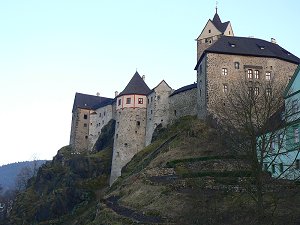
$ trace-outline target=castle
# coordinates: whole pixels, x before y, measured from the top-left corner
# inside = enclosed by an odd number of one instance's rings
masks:
[[[121,170],[132,158],[138,152],[151,143],[153,132],[157,126],[164,127],[183,116],[190,115],[197,115],[201,120],[213,112],[212,107],[218,98],[230,91],[231,86],[236,82],[242,79],[247,80],[257,95],[261,92],[260,87],[263,82],[278,81],[288,82],[300,62],[299,58],[278,45],[273,38],[270,42],[259,39],[247,37],[235,37],[230,22],[222,22],[216,9],[213,19],[208,21],[197,39],[197,63],[195,69],[197,73],[197,83],[191,84],[174,91],[163,79],[155,88],[150,89],[145,82],[145,76],[140,76],[137,71],[122,92],[116,93],[114,98],[108,98],[76,93],[73,106],[70,144],[76,152],[88,151],[92,149],[104,126],[112,119],[116,120],[110,183],[111,185],[121,174]],[[270,94],[273,90],[267,90]]]

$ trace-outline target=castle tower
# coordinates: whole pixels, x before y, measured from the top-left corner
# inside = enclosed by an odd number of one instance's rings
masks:
[[[116,98],[116,124],[114,142],[112,163],[111,170],[110,185],[121,175],[121,171],[124,166],[131,160],[133,156],[145,147],[146,119],[147,94],[151,91],[141,76],[136,72],[128,84],[125,88]]]
[[[222,35],[227,36],[234,36],[233,30],[230,21],[229,21],[222,23],[220,18],[217,12],[217,6],[216,8],[216,12],[212,20],[210,19],[209,19],[201,33],[196,40],[197,42],[197,63],[204,50],[206,49],[218,40]]]

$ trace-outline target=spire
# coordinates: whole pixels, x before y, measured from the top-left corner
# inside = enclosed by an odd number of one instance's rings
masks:
[[[142,78],[137,71],[136,71],[132,78],[129,82],[125,88],[119,95],[120,97],[121,95],[136,94],[147,95],[150,91],[149,87],[147,85],[143,79]]]
[[[217,15],[218,5],[218,1],[216,1],[216,5],[215,10],[216,8],[216,13]]]

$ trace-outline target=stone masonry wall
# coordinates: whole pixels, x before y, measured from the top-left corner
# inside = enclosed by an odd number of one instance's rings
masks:
[[[89,150],[92,150],[93,147],[98,138],[101,133],[101,129],[112,119],[113,115],[112,105],[108,105],[103,107],[102,107],[94,111],[91,111],[90,116],[89,135],[89,147],[88,145]]]
[[[146,119],[146,108],[124,108],[116,111],[116,127],[114,141],[113,154],[111,171],[110,184],[112,184],[121,174],[122,169],[132,158],[136,154],[145,147],[145,141]]]
[[[151,142],[153,133],[156,127],[160,124],[164,127],[169,123],[169,94],[170,96],[172,90],[166,83],[162,82],[160,85],[155,88],[153,92],[149,95],[148,94],[147,114],[146,135],[145,146],[148,146]]]
[[[75,152],[79,152],[78,153],[86,151],[88,148],[88,142],[89,128],[90,110],[77,108],[75,112],[73,112],[72,123],[71,134],[71,138],[70,142],[71,146]]]
[[[203,118],[207,115],[206,109],[210,110],[215,103],[224,95],[223,86],[227,85],[229,91],[237,81],[243,79],[257,83],[257,85],[266,81],[266,72],[271,72],[271,79],[275,79],[276,82],[287,82],[294,72],[297,66],[296,64],[291,63],[275,58],[271,58],[247,56],[229,55],[224,54],[208,53],[202,61],[202,68],[201,63],[197,70],[198,92],[198,118]],[[259,79],[255,78],[253,72],[253,78],[248,80],[247,73],[247,69],[259,70]],[[222,75],[222,68],[227,68],[227,75]],[[235,63],[239,63],[239,68],[235,68]]]
[[[188,90],[174,95],[169,97],[170,106],[169,111],[169,117],[170,123],[174,122],[177,119],[184,116],[191,115],[197,115],[197,88],[193,88],[195,89]]]

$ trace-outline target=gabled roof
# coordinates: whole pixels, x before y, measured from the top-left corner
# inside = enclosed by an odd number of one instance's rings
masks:
[[[180,88],[174,91],[170,96],[170,97],[180,93],[183,92],[196,88],[197,88],[197,83],[192,83],[194,84],[187,85]]]
[[[196,65],[195,70],[196,70],[203,58],[206,53],[218,53],[222,54],[241,55],[249,56],[264,57],[276,58],[287,61],[293,63],[298,64],[300,63],[300,59],[277,44],[273,43],[260,39],[244,37],[225,36],[221,36],[218,40],[203,52]]]
[[[169,86],[169,84],[164,80],[161,81],[161,82],[152,89],[150,91],[148,94],[148,95],[154,92],[155,89],[163,83],[165,83],[167,87],[171,90],[173,89]]]
[[[113,100],[114,99],[103,97],[97,96],[84,94],[80,93],[76,93],[75,95],[72,112],[74,112],[77,108],[86,109],[91,109],[96,105],[104,102],[109,100]]]
[[[290,95],[289,91],[293,84],[297,76],[300,72],[300,66],[299,64],[295,71],[285,90],[283,96],[284,94],[285,99],[286,98]]]
[[[150,91],[149,87],[147,85],[139,74],[140,73],[136,72],[125,88],[119,95],[119,96],[132,94],[136,94],[147,95]]]
[[[212,22],[217,29],[223,34],[224,33],[226,29],[229,24],[229,21],[222,23],[220,18],[217,12],[216,12],[213,18]]]

